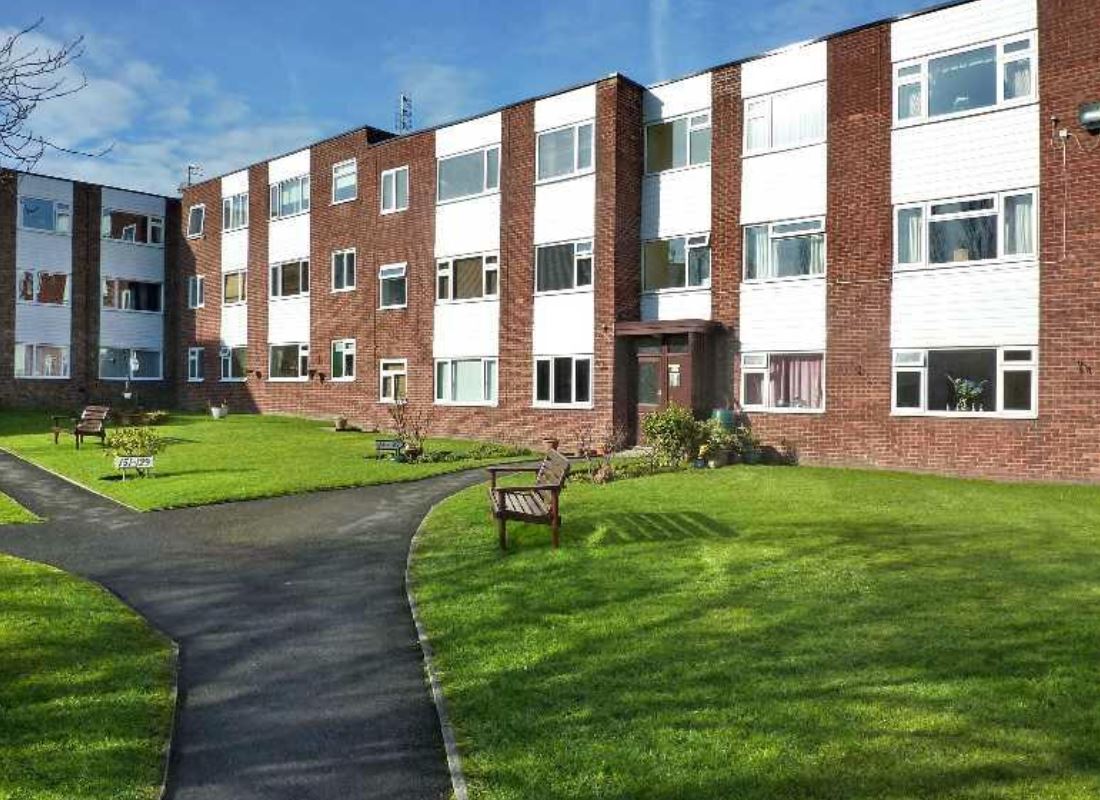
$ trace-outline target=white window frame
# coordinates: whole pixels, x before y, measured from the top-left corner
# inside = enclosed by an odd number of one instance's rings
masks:
[[[289,219],[309,212],[311,203],[310,192],[310,175],[307,173],[302,175],[287,178],[269,185],[269,220]],[[281,214],[281,194],[283,187],[294,182],[300,182],[299,190],[301,199],[299,209],[286,214]]]
[[[70,203],[52,199],[35,197],[31,195],[19,195],[17,199],[17,206],[18,227],[22,230],[38,233],[72,236],[72,207]],[[28,200],[40,203],[49,204],[51,208],[53,221],[51,229],[44,229],[24,225],[23,202]],[[66,221],[64,226],[59,227],[58,222],[60,218]]]
[[[101,210],[101,227],[100,238],[106,241],[117,242],[161,249],[165,248],[164,235],[164,218],[160,216],[147,214],[143,212],[111,207],[106,207]],[[109,235],[109,225],[105,231],[103,220],[115,212],[122,213],[143,218],[146,238],[145,242],[136,242],[137,223],[132,223],[123,227],[123,234],[121,238],[114,238]],[[160,242],[153,241],[154,229],[159,232]],[[127,232],[132,232],[133,236],[127,237]]]
[[[711,249],[710,238],[710,232],[705,233],[685,234],[672,236],[660,237],[643,241],[642,248],[641,294],[646,295],[654,295],[704,291],[710,290],[712,285],[714,266],[712,249],[710,268],[707,280],[703,283],[695,285],[690,284],[690,250],[704,248]],[[651,289],[645,289],[645,246],[650,243],[660,241],[672,241],[678,239],[685,239],[685,285],[680,287],[666,287]]]
[[[332,205],[340,204],[354,201],[358,199],[358,171],[356,158],[351,158],[333,164],[332,168],[331,195],[330,199]],[[336,195],[337,187],[337,171],[345,168],[352,167],[354,194],[350,197],[337,199]]]
[[[244,382],[247,378],[247,355],[248,349],[246,345],[226,346],[222,345],[219,350],[219,381],[225,383],[237,383]],[[227,377],[227,373],[231,372],[232,366],[232,351],[241,349],[245,350],[246,356],[246,365],[245,374],[238,377]]]
[[[245,230],[249,227],[249,192],[246,191],[222,198],[222,229],[223,233]]]
[[[188,347],[188,368],[187,383],[200,383],[204,381],[204,348],[200,347]]]
[[[545,296],[586,292],[592,292],[595,284],[595,269],[594,242],[591,238],[535,245],[534,274],[534,295],[539,296]],[[538,273],[539,267],[538,255],[540,250],[551,247],[559,247],[566,245],[573,245],[573,284],[572,288],[544,290],[539,289]],[[590,281],[586,284],[578,284],[578,266],[580,262],[588,259],[590,263]]]
[[[354,382],[356,377],[356,339],[352,338],[332,340],[330,347],[330,377],[333,382]],[[338,357],[340,358],[342,374],[339,378],[335,376],[335,367]],[[350,354],[351,360],[350,375],[347,368],[347,358]]]
[[[563,410],[576,409],[584,410],[594,408],[595,367],[595,354],[587,353],[580,354],[569,354],[539,355],[535,356],[532,363],[532,407]],[[556,359],[570,359],[572,400],[568,402],[557,402],[554,397],[554,371]],[[589,370],[588,401],[577,401],[576,363],[587,359],[589,363]],[[550,401],[538,400],[538,368],[540,362],[549,362],[550,367]]]
[[[491,145],[475,148],[465,151],[437,158],[436,178],[437,182],[436,205],[442,205],[464,201],[493,194],[498,194],[500,190],[501,154],[501,146],[499,142]],[[481,191],[446,199],[440,199],[440,190],[441,186],[439,178],[440,171],[439,167],[443,162],[453,159],[472,155],[478,153],[482,153],[482,164],[483,170]],[[494,186],[489,187],[489,151],[496,151],[496,178]]]
[[[101,374],[97,375],[101,381],[110,381],[155,382],[164,380],[164,355],[163,350],[142,347],[130,348],[122,346],[108,346],[101,345],[97,351],[97,370],[98,372],[99,351],[106,350],[119,350],[127,352],[128,377],[106,377]],[[154,377],[138,377],[133,374],[132,364],[137,351],[158,353],[158,375]]]
[[[391,310],[408,308],[408,286],[407,261],[397,263],[381,265],[378,272],[379,288],[379,310]],[[405,286],[405,303],[388,305],[383,303],[383,286],[385,281],[401,279]]]
[[[268,362],[268,382],[285,382],[289,383],[300,382],[307,382],[309,378],[309,367],[310,345],[306,343],[285,342],[281,343],[268,343]],[[273,377],[270,366],[273,360],[272,355],[273,349],[277,347],[298,347],[297,361],[299,373],[297,377]],[[303,363],[306,368],[303,370]]]
[[[896,416],[911,416],[974,419],[1034,419],[1038,417],[1039,407],[1039,348],[1035,345],[1008,345],[1002,346],[933,347],[924,349],[916,348],[894,348],[892,352],[891,393],[891,415]],[[991,411],[978,411],[966,412],[932,409],[928,408],[929,377],[928,372],[929,353],[935,351],[995,350],[997,354],[996,367],[996,392],[997,408]],[[1031,376],[1031,410],[1004,410],[1004,376],[1006,372],[1029,372]],[[897,406],[897,386],[899,373],[920,374],[920,408]],[[1030,352],[1030,358],[1026,360],[1006,360],[1006,352]]]
[[[189,276],[187,279],[187,308],[193,310],[205,307],[205,280],[204,276]]]
[[[71,297],[73,274],[64,271],[48,269],[22,269],[17,271],[16,276],[17,284],[15,294],[16,303],[22,305],[30,305],[48,307],[68,307],[71,302]],[[41,280],[43,276],[60,276],[64,275],[66,279],[64,299],[61,303],[47,303],[38,299],[41,293]],[[20,277],[29,273],[32,277],[32,299],[27,300],[20,297]]]
[[[106,275],[102,278],[100,299],[102,310],[119,313],[162,316],[165,312],[165,287],[163,282],[149,281],[114,275]],[[130,289],[119,289],[117,283],[121,281],[153,285],[159,287],[160,310],[155,311],[140,309],[126,308],[126,298],[130,296]],[[113,291],[114,305],[102,305],[102,298],[106,293],[107,285],[113,282],[115,287]]]
[[[230,307],[244,305],[247,303],[248,270],[244,269],[232,270],[222,273],[221,280],[222,302],[223,307]],[[225,287],[227,279],[232,275],[240,275],[242,287],[242,299],[231,302],[226,302]]]
[[[436,359],[434,363],[434,404],[439,405],[483,407],[493,407],[498,404],[499,388],[499,359],[495,357],[456,357],[453,358]],[[483,399],[476,401],[461,401],[453,399],[454,395],[455,376],[453,365],[458,362],[480,362],[482,378],[481,382]]]
[[[596,144],[595,119],[591,119],[536,132],[535,151],[535,184],[551,183],[593,173],[595,169],[596,151]],[[540,175],[541,157],[539,143],[543,136],[559,133],[565,130],[572,130],[573,168],[569,172],[543,178]],[[585,127],[590,128],[592,140],[590,152],[590,163],[587,167],[579,165],[579,146],[580,130]]]
[[[269,264],[269,299],[274,302],[309,297],[312,284],[312,276],[310,272],[310,258],[296,258]],[[306,289],[293,294],[281,295],[281,278],[283,269],[290,264],[305,265]]]
[[[331,293],[342,293],[355,291],[356,287],[357,274],[358,268],[356,247],[332,251],[331,257],[330,286]],[[352,280],[350,285],[347,280],[348,272],[347,256],[351,256],[351,272]],[[337,287],[337,279],[338,269],[343,271],[343,287]],[[340,256],[343,256],[343,265],[338,268],[337,263]]]
[[[1007,263],[1036,262],[1040,251],[1039,204],[1039,189],[1030,187],[993,193],[933,200],[919,203],[900,204],[894,207],[893,218],[893,262],[895,271],[908,271],[924,269],[942,269]],[[930,260],[930,229],[932,221],[947,221],[966,218],[988,216],[992,213],[997,217],[997,254],[994,258],[934,263]],[[1025,195],[1032,196],[1031,217],[1032,253],[1006,254],[1005,207],[1008,199]],[[917,210],[921,212],[920,257],[919,261],[902,263],[899,258],[900,252],[901,227],[899,220],[903,211]],[[948,204],[979,201],[993,199],[993,210],[981,210],[932,215],[932,207]]]
[[[437,259],[435,288],[436,304],[471,303],[499,300],[500,284],[499,253],[495,252],[477,253],[450,257],[442,259]],[[482,261],[482,296],[471,298],[455,298],[455,283],[453,269],[454,262],[479,257]],[[442,299],[439,295],[439,278],[445,276],[448,280],[448,297]],[[496,291],[491,294],[487,292],[490,273],[496,273],[495,283]]]
[[[741,373],[739,382],[738,395],[741,407],[747,411],[771,414],[825,414],[827,407],[827,360],[825,352],[821,350],[778,350],[774,351],[757,351],[741,354]],[[822,402],[819,408],[774,407],[767,404],[771,395],[770,388],[770,360],[773,356],[777,357],[794,356],[821,356],[822,361],[821,380],[821,390]],[[750,405],[746,403],[745,396],[746,381],[747,375],[763,375],[761,398],[764,404]]]
[[[822,81],[813,82],[771,93],[759,95],[744,99],[742,109],[744,119],[742,141],[742,152],[743,158],[816,146],[826,143],[828,138],[828,101],[827,82]],[[775,146],[775,128],[773,108],[776,99],[803,92],[809,93],[810,90],[820,90],[822,103],[822,125],[823,131],[821,136],[793,143]],[[766,119],[768,131],[768,142],[766,146],[749,149],[749,119],[759,117]],[[761,106],[761,111],[753,113],[750,108],[757,105]]]
[[[711,108],[707,107],[688,113],[656,120],[646,123],[643,135],[643,162],[645,175],[657,175],[676,171],[699,168],[709,166],[713,159],[713,117]],[[649,130],[654,127],[673,123],[682,119],[687,119],[687,130],[685,138],[686,151],[684,166],[674,166],[659,170],[649,170]],[[712,136],[709,156],[706,161],[692,163],[692,139],[691,134],[697,130],[712,129]],[[696,121],[702,116],[706,117],[705,121]]]
[[[52,381],[69,380],[71,376],[71,347],[67,345],[52,344],[47,342],[15,342],[15,349],[32,347],[31,362],[31,374],[25,374],[21,375],[13,373],[13,379],[18,380],[48,380]],[[63,363],[64,369],[64,375],[42,375],[34,374],[37,363],[37,350],[41,347],[55,348],[64,351]]]
[[[194,239],[203,238],[205,231],[205,221],[206,209],[205,204],[195,204],[190,206],[188,211],[186,237],[188,239]],[[193,230],[192,222],[195,216],[195,212],[198,212],[198,231]]]
[[[379,182],[379,201],[380,213],[384,215],[397,213],[407,210],[409,206],[410,194],[409,169],[408,164],[400,167],[384,170],[381,174]],[[393,198],[394,202],[392,207],[387,207],[385,203],[385,185],[388,178],[393,181]],[[399,176],[404,174],[406,188],[404,205],[399,205],[397,188]]]
[[[379,403],[395,405],[398,401],[395,396],[396,392],[392,390],[388,396],[385,391],[386,379],[402,375],[405,377],[405,401],[408,396],[408,363],[406,358],[388,358],[379,360]],[[398,369],[387,368],[387,365],[395,365],[400,364]],[[391,381],[391,389],[395,390],[396,381]]]
[[[893,125],[898,128],[971,116],[1035,103],[1038,99],[1039,66],[1036,31],[1029,31],[979,43],[974,43],[893,64]],[[929,117],[930,90],[929,81],[929,62],[942,58],[991,47],[996,47],[996,102],[992,105]],[[1023,60],[1031,60],[1031,94],[1018,98],[1004,99],[1005,68],[1008,64]],[[921,109],[918,115],[902,119],[899,115],[901,110],[899,89],[904,85],[919,84],[921,91]],[[1027,40],[1028,47],[1020,51],[1006,52],[1005,47]],[[919,70],[910,75],[901,75],[915,67]]]
[[[789,281],[822,280],[828,273],[828,237],[826,231],[826,217],[810,217],[749,224],[742,227],[742,281],[746,283],[785,282]],[[746,243],[749,229],[767,228],[768,236],[768,271],[774,271],[772,243],[777,240],[799,237],[809,235],[821,234],[824,263],[820,272],[803,275],[787,276],[747,277],[749,249]],[[776,230],[785,226],[804,224],[818,223],[819,228],[793,231]]]

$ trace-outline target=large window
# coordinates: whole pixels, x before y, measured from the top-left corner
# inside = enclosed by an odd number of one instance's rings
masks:
[[[158,313],[162,311],[163,284],[116,278],[106,278],[103,282],[102,307],[110,309]]]
[[[278,219],[309,211],[310,205],[310,179],[308,175],[286,179],[270,186],[270,219]]]
[[[47,344],[38,344],[16,343],[14,358],[14,378],[64,379],[69,377],[69,347]]]
[[[549,292],[591,288],[593,283],[593,245],[591,240],[540,246],[536,248],[536,292]]]
[[[351,159],[335,164],[332,169],[332,203],[336,204],[357,199],[357,163],[355,159]]]
[[[160,216],[152,216],[134,212],[111,209],[103,209],[101,216],[101,238],[111,240],[164,246],[164,219]]]
[[[904,268],[931,265],[963,264],[1001,259],[1017,259],[1033,257],[1036,253],[1036,205],[1034,191],[1022,191],[898,207],[896,214],[896,263]]]
[[[742,378],[741,403],[744,408],[771,411],[818,411],[824,408],[824,356],[820,353],[744,353],[742,357]]]
[[[187,280],[187,301],[189,309],[197,309],[203,307],[205,303],[205,280],[203,276],[190,276]]]
[[[646,172],[652,173],[689,166],[709,163],[711,159],[711,118],[709,112],[702,112],[670,120],[649,124],[646,128],[645,150]]]
[[[746,226],[745,231],[744,258],[744,275],[746,280],[785,278],[824,274],[826,261],[824,219],[815,219]]]
[[[826,84],[820,83],[774,94],[746,100],[744,110],[744,151],[746,155],[819,143],[824,141],[826,136]]]
[[[499,172],[500,150],[499,144],[469,153],[443,158],[438,161],[437,184],[437,200],[443,202],[478,195],[497,190],[499,186]]]
[[[227,232],[239,230],[249,227],[249,192],[244,192],[222,199],[222,231]]]
[[[710,287],[711,255],[708,234],[645,242],[643,253],[643,290],[648,292],[666,290],[704,288]]]
[[[893,410],[901,414],[999,414],[1007,416],[1032,416],[1037,408],[1038,396],[1037,377],[1038,361],[1035,347],[1016,347],[915,350],[895,350],[894,358]]]
[[[222,346],[220,350],[220,380],[226,382],[237,382],[245,380],[247,369],[247,346],[226,347]]]
[[[589,354],[582,356],[567,356],[539,357],[535,359],[535,405],[560,407],[579,406],[587,407],[591,405],[592,397],[592,358]]]
[[[1032,101],[1035,96],[1034,43],[1032,36],[1017,36],[999,42],[939,56],[900,64],[895,71],[895,116],[898,121],[913,121],[975,111],[998,106]]]
[[[205,205],[199,204],[190,207],[188,213],[187,234],[187,238],[198,238],[203,236],[205,223]]]
[[[202,382],[205,376],[204,363],[204,348],[198,347],[192,347],[188,349],[188,382]]]
[[[406,165],[399,168],[384,171],[381,176],[381,190],[380,207],[383,214],[393,213],[407,209],[409,204],[409,169]]]
[[[308,379],[309,345],[302,343],[290,344],[270,345],[269,379],[273,381],[299,381]]]
[[[130,380],[137,381],[160,380],[162,376],[162,355],[160,351],[148,349],[136,349],[104,347],[99,349],[99,375],[102,380]]]
[[[355,364],[356,344],[355,339],[343,339],[332,342],[331,349],[332,381],[352,381],[355,377]]]
[[[380,308],[384,309],[391,308],[404,308],[407,304],[407,263],[402,263],[383,265],[379,270],[379,290]]]
[[[478,255],[437,261],[437,300],[442,301],[470,300],[497,297],[499,289],[499,260],[497,255]]]
[[[17,299],[21,302],[48,305],[66,305],[69,301],[69,292],[70,276],[66,273],[53,272],[42,270],[23,270],[19,275],[17,290]]]
[[[272,298],[286,298],[303,296],[309,294],[309,260],[295,260],[271,265],[270,294]]]
[[[223,305],[233,305],[245,303],[247,299],[246,291],[247,283],[247,271],[243,270],[228,272],[223,275]]]
[[[337,251],[332,254],[332,291],[340,292],[353,290],[356,286],[356,249],[351,249]]]
[[[407,399],[407,361],[403,359],[381,360],[379,371],[379,396],[380,402],[394,403],[403,402]]]
[[[71,206],[67,203],[51,200],[47,200],[29,197],[20,197],[20,226],[26,229],[66,234],[71,233]]]
[[[548,180],[590,171],[593,166],[593,122],[587,122],[537,134],[537,180]]]
[[[435,366],[435,401],[441,404],[479,405],[495,404],[497,398],[498,362],[496,358],[476,358],[474,359],[453,359],[437,360]]]

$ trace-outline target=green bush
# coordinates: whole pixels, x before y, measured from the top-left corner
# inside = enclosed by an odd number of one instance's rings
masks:
[[[498,444],[485,442],[474,445],[468,452],[468,458],[473,459],[507,458],[530,455],[530,451],[524,448],[515,446]]]
[[[118,429],[109,433],[105,442],[105,447],[108,455],[119,456],[152,456],[164,451],[168,445],[167,440],[149,427],[130,427]]]
[[[642,427],[646,442],[653,448],[653,458],[659,466],[671,466],[695,457],[702,439],[700,427],[689,409],[673,403],[663,410],[654,412],[643,418]]]

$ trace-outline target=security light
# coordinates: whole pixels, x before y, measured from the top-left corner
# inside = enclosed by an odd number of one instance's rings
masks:
[[[1079,123],[1089,132],[1095,134],[1100,133],[1100,102],[1084,103],[1079,107]]]

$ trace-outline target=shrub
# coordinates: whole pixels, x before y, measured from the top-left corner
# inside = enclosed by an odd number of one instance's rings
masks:
[[[108,455],[121,456],[152,456],[164,451],[168,445],[167,440],[158,433],[147,427],[132,427],[118,429],[108,434],[105,443],[105,447]]]
[[[474,445],[468,452],[468,458],[475,459],[507,458],[530,455],[530,451],[522,447],[485,442]]]
[[[642,427],[646,441],[653,449],[653,458],[659,466],[672,466],[696,455],[700,441],[700,427],[689,409],[673,403],[663,410],[652,413],[643,418]]]

